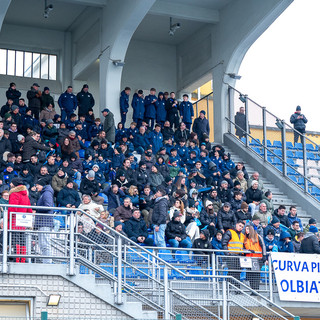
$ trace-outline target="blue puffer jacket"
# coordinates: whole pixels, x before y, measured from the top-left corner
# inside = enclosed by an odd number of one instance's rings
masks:
[[[194,116],[194,111],[192,103],[188,101],[185,101],[181,102],[179,107],[180,111],[180,115],[184,118],[181,120],[185,123],[192,123],[192,118],[190,118]]]
[[[159,133],[154,130],[154,131],[150,133],[149,138],[149,140],[152,145],[153,153],[156,154],[160,149],[163,145],[163,136],[161,132],[159,132]]]
[[[145,117],[148,118],[155,119],[156,117],[156,104],[151,102],[154,100],[157,100],[157,97],[154,95],[147,95],[145,99]]]
[[[38,209],[36,213],[43,214],[45,215],[36,215],[35,222],[35,228],[46,227],[53,228],[53,210]],[[53,188],[49,185],[46,185],[41,192],[41,195],[37,202],[37,206],[52,207],[54,207],[54,192]]]
[[[124,89],[121,93],[120,100],[120,109],[121,113],[126,113],[128,112],[129,104],[129,95],[126,94]]]
[[[68,112],[73,112],[77,107],[77,100],[76,96],[72,93],[68,93],[66,90],[63,94],[61,94],[58,100],[58,103],[61,109],[65,109]]]
[[[132,105],[133,111],[133,119],[142,119],[144,118],[145,108],[145,101],[141,96],[140,98],[136,92],[133,97],[131,105]]]
[[[305,130],[306,125],[305,125],[308,121],[304,115],[296,112],[290,116],[290,121],[294,126],[295,129],[300,130]],[[298,119],[298,116],[302,116],[302,119]]]
[[[135,140],[134,138],[133,143],[135,147],[135,148],[142,147],[144,149],[146,149],[150,144],[150,142],[147,135],[145,134],[143,135],[139,133],[135,136]]]
[[[165,122],[166,120],[167,112],[165,108],[165,106],[166,102],[164,98],[160,99],[160,93],[159,93],[157,102],[156,103],[156,118],[157,122]]]

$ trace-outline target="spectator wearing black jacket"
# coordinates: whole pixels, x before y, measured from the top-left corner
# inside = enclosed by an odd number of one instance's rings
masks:
[[[252,216],[251,214],[248,210],[248,204],[246,202],[242,202],[241,205],[240,209],[235,212],[236,217],[237,221],[242,220],[240,221],[245,221],[250,220],[251,222]]]
[[[230,189],[228,187],[228,182],[226,180],[222,180],[219,188],[218,189],[218,196],[222,202],[223,203],[227,202],[231,202],[232,198],[232,194]]]
[[[92,94],[88,92],[89,87],[88,86],[87,84],[84,84],[82,90],[76,95],[79,108],[78,112],[79,116],[83,115],[85,116],[91,108],[92,109],[93,109],[95,102],[95,101]]]
[[[301,243],[300,252],[300,253],[315,254],[313,253],[320,254],[319,238],[318,235],[316,235],[318,232],[318,228],[314,226],[310,226],[309,231],[310,232],[307,232],[304,238]]]
[[[148,238],[148,233],[147,226],[144,220],[142,219],[141,218],[141,214],[139,209],[134,209],[131,218],[125,222],[125,228],[128,238],[135,242],[139,244],[144,244],[147,246],[153,246],[153,242],[152,238]]]
[[[4,152],[11,152],[12,150],[11,142],[6,138],[4,136],[4,130],[2,129],[0,129],[0,161],[1,159],[2,161]]]
[[[208,230],[206,229],[200,231],[200,238],[194,240],[192,247],[192,248],[199,249],[204,249],[208,250],[212,249],[212,245],[210,241],[210,234]],[[198,255],[206,255],[210,256],[211,252],[209,251],[204,251],[196,250],[198,251],[194,251],[195,258],[198,264],[200,264],[203,262],[207,262]]]
[[[32,115],[36,118],[34,119],[39,120],[39,116],[41,105],[41,92],[39,89],[39,85],[36,83],[34,83],[31,88],[27,93],[28,103],[28,105],[32,112]]]
[[[280,223],[288,228],[290,228],[291,224],[286,214],[286,207],[284,205],[280,205],[278,209],[275,209],[273,215],[277,217],[280,221]]]
[[[13,101],[13,105],[19,106],[19,99],[21,96],[21,92],[16,89],[16,84],[12,82],[11,82],[9,87],[7,91],[6,90],[6,95],[7,99],[11,99]]]
[[[243,162],[238,162],[235,167],[236,168],[231,169],[230,172],[231,178],[234,179],[237,177],[237,172],[239,171],[243,171],[244,175],[244,177],[247,181],[249,178],[249,176]]]
[[[237,221],[234,213],[231,209],[231,205],[229,202],[225,202],[223,206],[219,212],[218,211],[217,222],[217,226],[219,230],[224,231],[233,228]]]
[[[90,195],[93,200],[97,203],[102,205],[104,203],[104,199],[98,195],[100,191],[100,188],[98,183],[95,179],[95,172],[92,170],[90,170],[83,180],[82,178],[82,180],[80,186],[80,192],[83,194]]]
[[[62,207],[73,208],[78,208],[81,202],[78,192],[74,188],[74,184],[72,179],[68,178],[66,186],[58,193],[57,200],[58,205]]]
[[[166,141],[170,138],[172,138],[173,140],[174,134],[174,130],[170,127],[170,123],[169,121],[165,121],[164,126],[161,131],[161,132],[163,136],[163,140]]]
[[[200,216],[201,228],[207,227],[211,237],[215,236],[217,229],[216,231],[217,218],[217,214],[214,210],[212,201],[208,200],[205,203],[205,208],[202,209],[200,213]]]
[[[253,179],[251,187],[247,189],[246,193],[245,193],[247,198],[246,202],[248,203],[252,213],[255,211],[255,207],[259,204],[262,199],[263,193],[259,188],[258,190],[258,181],[254,180]]]

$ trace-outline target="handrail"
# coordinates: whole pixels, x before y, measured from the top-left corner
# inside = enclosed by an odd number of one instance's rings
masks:
[[[211,95],[213,95],[213,90],[212,92],[202,97],[196,101],[192,103],[193,105],[199,102],[200,101],[205,99]]]
[[[319,151],[320,147],[316,142],[315,142],[309,138],[304,134],[302,134],[284,120],[280,118],[271,112],[267,110],[265,110],[266,112],[278,120],[282,122],[287,126],[294,132],[300,133],[298,134],[302,136],[303,136],[313,144],[317,146]],[[247,96],[246,95],[246,99],[247,99],[253,103],[261,109],[261,110],[265,108],[259,104]],[[241,95],[245,95],[230,85],[227,86],[230,88]]]
[[[265,149],[273,154],[273,156],[277,157],[279,159],[289,167],[292,169],[306,180],[312,185],[315,184],[306,176],[305,176],[296,170],[296,168],[291,165],[286,161],[282,158],[274,153],[270,148],[264,145],[255,138],[249,133],[246,132],[246,136],[247,136],[253,139],[257,144],[258,142],[259,146]],[[229,118],[225,117],[225,121],[226,120],[235,126],[235,127],[240,128],[240,127],[231,120]],[[289,180],[301,189],[303,189],[301,186],[290,179]],[[318,199],[313,196],[312,195],[312,194],[308,192],[308,194],[312,197],[317,201],[320,202]],[[268,162],[271,166],[275,167],[275,166]],[[250,148],[254,153],[255,151]],[[259,155],[257,156],[261,157],[263,156]]]

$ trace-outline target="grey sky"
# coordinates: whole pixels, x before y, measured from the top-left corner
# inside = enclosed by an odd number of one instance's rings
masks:
[[[320,131],[319,119],[320,113],[318,94],[320,90],[320,48],[319,39],[320,21],[319,17],[320,5],[320,0],[295,0],[288,8],[253,45],[247,53],[240,68],[239,73],[242,77],[237,83],[237,88],[261,105],[266,107],[270,111],[288,122],[291,114],[295,111],[296,106],[300,105],[308,120],[307,130]]]

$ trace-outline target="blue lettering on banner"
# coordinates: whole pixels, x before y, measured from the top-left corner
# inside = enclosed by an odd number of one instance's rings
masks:
[[[300,293],[304,291],[303,281],[299,280],[297,280],[297,292]]]
[[[280,283],[281,287],[283,291],[283,292],[287,292],[289,288],[289,282],[288,284],[287,280],[282,280]],[[286,287],[284,288],[283,284],[286,284]]]
[[[304,262],[302,267],[301,272],[305,271],[304,270],[305,268],[308,273],[309,271],[307,262]]]

